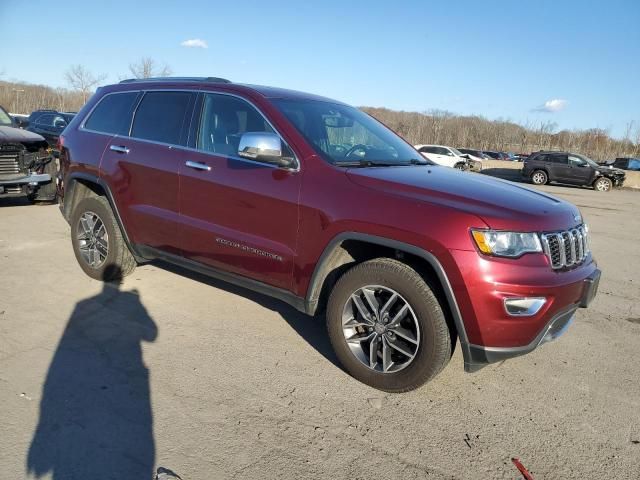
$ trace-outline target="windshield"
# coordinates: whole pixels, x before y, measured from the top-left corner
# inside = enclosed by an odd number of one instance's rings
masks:
[[[340,165],[347,164],[392,165],[405,165],[428,162],[411,147],[395,134],[380,123],[360,110],[344,105],[312,100],[292,100],[278,99],[273,102],[323,158],[333,164]]]
[[[0,108],[0,126],[11,126],[13,125],[12,121],[10,117],[4,109]]]

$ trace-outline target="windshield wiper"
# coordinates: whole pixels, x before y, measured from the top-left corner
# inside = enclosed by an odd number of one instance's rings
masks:
[[[363,159],[357,160],[338,160],[333,163],[337,166],[360,167],[383,167],[398,166],[421,165],[429,165],[430,163],[426,160],[412,158],[405,162],[390,162],[370,160]]]
[[[337,166],[360,167],[384,167],[395,166],[408,165],[404,163],[401,163],[377,161],[361,159],[362,160],[338,160],[333,163]]]

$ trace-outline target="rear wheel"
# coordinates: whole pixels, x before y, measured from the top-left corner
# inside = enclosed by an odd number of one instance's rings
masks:
[[[79,265],[88,276],[97,280],[110,281],[120,279],[129,274],[135,269],[136,262],[125,242],[115,217],[107,199],[103,197],[96,196],[86,198],[80,201],[73,211],[71,222],[71,230],[73,250]]]
[[[375,388],[391,392],[402,392],[417,388],[438,374],[447,365],[452,353],[452,338],[441,307],[432,290],[417,272],[405,264],[393,259],[381,258],[364,262],[352,268],[338,280],[329,298],[327,309],[327,326],[330,339],[337,356],[344,367],[353,377]]]
[[[536,185],[543,185],[547,183],[548,179],[547,173],[542,170],[537,170],[532,173],[531,178],[532,183]]]
[[[613,184],[611,180],[605,177],[600,177],[594,182],[593,186],[596,191],[607,192],[611,190],[613,186]]]

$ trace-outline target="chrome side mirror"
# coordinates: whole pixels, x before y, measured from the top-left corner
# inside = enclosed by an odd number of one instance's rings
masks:
[[[238,156],[256,161],[260,161],[277,165],[281,167],[290,168],[294,166],[295,162],[293,157],[283,155],[283,148],[282,141],[278,135],[274,133],[264,132],[248,132],[243,134],[240,140],[238,150]]]

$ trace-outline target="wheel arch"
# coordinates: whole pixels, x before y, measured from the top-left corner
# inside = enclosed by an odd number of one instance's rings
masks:
[[[310,281],[305,301],[307,313],[314,315],[323,308],[330,290],[342,273],[355,264],[373,258],[384,256],[400,259],[419,272],[440,299],[451,328],[460,340],[465,361],[469,358],[468,339],[456,297],[448,277],[440,261],[431,253],[417,246],[388,238],[355,232],[344,232],[333,238],[325,248],[317,263]]]
[[[139,263],[145,261],[145,258],[137,252],[130,240],[115,201],[112,193],[107,183],[100,178],[94,175],[82,172],[74,172],[69,174],[65,180],[65,193],[63,202],[60,206],[63,215],[67,222],[71,222],[71,216],[74,208],[82,199],[93,195],[106,197],[113,212],[125,242],[127,246]]]

